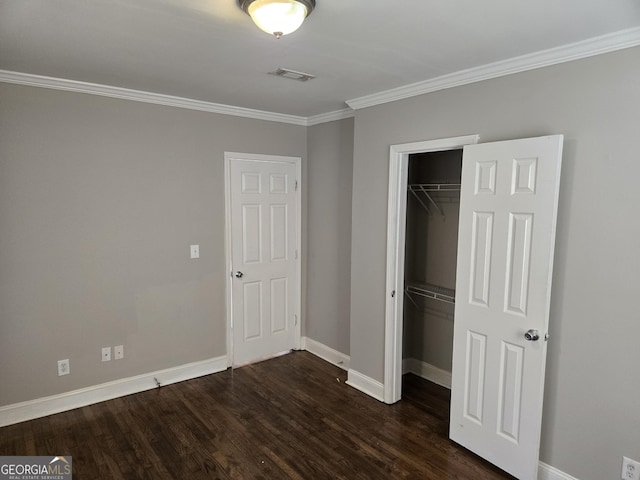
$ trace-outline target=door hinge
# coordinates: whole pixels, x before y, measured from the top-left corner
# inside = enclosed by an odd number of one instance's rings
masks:
[[[294,324],[296,327],[298,323],[298,319],[297,314],[294,314]]]
[[[296,259],[297,261],[298,257],[298,251],[297,249],[295,250],[294,259]]]
[[[395,296],[396,291],[394,290],[392,290],[391,295],[392,298],[396,297]]]
[[[296,178],[294,185],[294,191],[297,191],[298,189],[298,181]]]

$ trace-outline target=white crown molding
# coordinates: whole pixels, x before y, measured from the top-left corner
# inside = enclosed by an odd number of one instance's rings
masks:
[[[356,110],[450,88],[584,58],[640,45],[640,27],[636,27],[582,41],[477,67],[460,71],[423,81],[346,101],[348,108],[308,117],[297,116],[227,105],[105,85],[4,70],[0,70],[0,82],[54,89],[75,92],[161,105],[227,115],[305,126],[310,126],[353,117]]]
[[[404,99],[424,94],[494,78],[544,67],[628,48],[640,45],[640,26],[625,30],[558,47],[456,72],[431,79],[350,100],[345,101],[349,106],[355,110]]]
[[[108,97],[161,105],[220,114],[306,126],[307,118],[303,117],[251,109],[202,101],[179,97],[98,84],[77,81],[10,71],[0,70],[0,82],[47,88]]]
[[[317,115],[309,117],[307,117],[306,126],[313,126],[318,124],[350,118],[354,117],[355,113],[351,108],[346,108],[344,109],[338,110]]]
[[[117,380],[72,391],[60,394],[0,407],[0,427],[50,415],[96,403],[152,389],[157,387],[156,379],[162,385],[167,385],[227,370],[227,355],[144,374]]]

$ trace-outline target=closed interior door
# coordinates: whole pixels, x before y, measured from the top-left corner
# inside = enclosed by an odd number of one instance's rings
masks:
[[[463,158],[456,292],[450,433],[452,439],[522,480],[537,479],[538,460],[553,258],[562,145],[562,136],[544,137],[465,146]]]
[[[239,159],[230,157],[228,161],[230,198],[231,286],[233,364],[237,366],[269,357],[296,347],[296,337],[299,283],[297,251],[297,166],[287,161]]]

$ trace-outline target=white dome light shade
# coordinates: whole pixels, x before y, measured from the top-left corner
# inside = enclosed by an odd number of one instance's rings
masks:
[[[306,17],[312,11],[315,2],[291,0],[254,0],[251,2],[243,2],[242,6],[247,12],[258,27],[264,31],[277,37],[291,33],[299,28]]]

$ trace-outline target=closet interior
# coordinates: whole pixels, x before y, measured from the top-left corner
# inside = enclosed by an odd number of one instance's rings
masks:
[[[403,322],[403,373],[412,373],[450,388],[452,363],[455,292],[462,153],[462,149],[414,154],[409,156],[405,253],[405,294]]]

